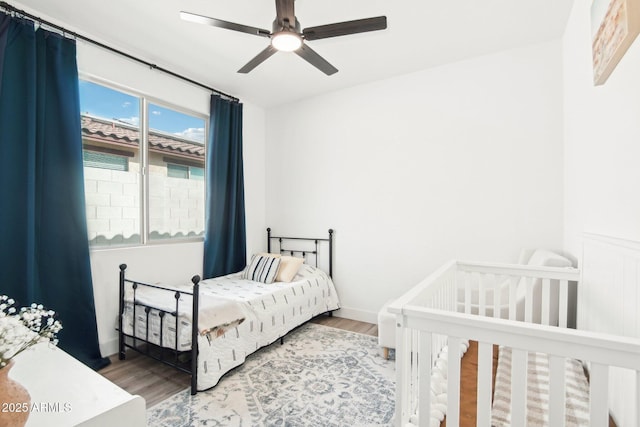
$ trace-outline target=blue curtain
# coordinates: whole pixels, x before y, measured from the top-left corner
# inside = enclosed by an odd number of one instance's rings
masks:
[[[204,278],[215,277],[239,271],[246,266],[246,237],[242,140],[242,104],[224,99],[216,95],[212,95],[206,165],[206,182],[207,186],[203,274]]]
[[[60,347],[95,370],[106,366],[110,360],[101,357],[99,350],[86,223],[78,79],[75,41],[41,29],[36,31],[32,22],[0,14],[0,293],[9,295],[22,305],[38,302],[57,312],[64,329],[59,333]]]

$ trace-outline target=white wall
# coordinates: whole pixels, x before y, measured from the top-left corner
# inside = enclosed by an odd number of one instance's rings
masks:
[[[640,241],[640,169],[638,162],[640,156],[640,43],[637,39],[604,85],[594,87],[592,81],[590,20],[589,3],[577,1],[574,7],[564,38],[565,144],[565,183],[566,187],[565,212],[565,246],[568,252],[578,256],[581,250],[581,235],[583,231]]]
[[[566,252],[581,260],[584,246],[586,264],[581,265],[585,272],[599,268],[605,273],[583,281],[578,326],[608,333],[640,337],[640,328],[633,328],[628,319],[639,319],[640,291],[637,287],[637,268],[626,268],[619,255],[620,249],[600,243],[597,257],[593,256],[594,244],[583,246],[583,233],[593,233],[617,238],[604,241],[640,242],[640,79],[640,40],[635,41],[604,85],[594,88],[592,78],[591,51],[590,2],[576,1],[564,36],[565,152],[565,211],[564,244]],[[618,426],[633,425],[635,386],[628,372],[613,372],[610,385],[610,409]]]
[[[267,223],[279,233],[320,234],[333,226],[336,244],[334,277],[344,308],[340,315],[375,322],[375,313],[384,302],[410,288],[444,262],[452,258],[515,262],[522,246],[562,249],[563,192],[562,95],[561,42],[557,41],[509,51],[369,84],[269,110],[267,114]]]
[[[128,266],[128,277],[142,281],[171,283],[188,282],[193,275],[202,273],[203,257],[203,242],[162,244],[117,249],[91,250],[92,271],[100,347],[104,356],[117,352],[117,335],[115,329],[118,306],[118,265],[125,262]],[[100,49],[78,41],[78,66],[82,76],[114,83],[193,111],[209,115],[209,92]],[[266,244],[265,231],[265,192],[264,188],[265,166],[264,160],[266,127],[264,109],[246,103],[243,109],[244,129],[243,136],[247,233],[247,250],[249,254],[264,249]]]

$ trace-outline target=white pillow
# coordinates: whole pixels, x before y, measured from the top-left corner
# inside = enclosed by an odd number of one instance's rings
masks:
[[[256,254],[252,256],[251,261],[244,271],[241,278],[269,284],[273,283],[278,273],[281,261],[281,257],[277,256],[273,256],[270,254]]]
[[[541,249],[537,249],[528,261],[527,265],[536,266],[559,267],[571,267],[572,265],[570,260],[556,253],[546,250]]]
[[[291,282],[298,272],[300,268],[304,262],[305,259],[291,256],[282,256],[280,259],[281,262],[279,270],[275,281],[280,282]]]

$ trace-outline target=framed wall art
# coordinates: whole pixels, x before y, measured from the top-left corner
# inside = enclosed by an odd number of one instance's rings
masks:
[[[640,0],[593,0],[591,10],[592,44],[594,85],[603,85],[633,42],[640,31]]]

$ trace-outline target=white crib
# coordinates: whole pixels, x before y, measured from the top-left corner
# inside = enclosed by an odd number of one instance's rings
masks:
[[[438,426],[438,408],[446,413],[447,427],[458,427],[460,422],[460,352],[448,351],[446,355],[446,403],[439,401],[431,390],[437,388],[435,371],[444,364],[437,361],[442,348],[457,349],[468,340],[478,341],[477,425],[490,427],[491,423],[492,399],[492,360],[493,344],[512,348],[510,410],[511,426],[527,426],[527,359],[530,352],[546,353],[549,358],[549,390],[548,411],[545,416],[550,426],[565,426],[565,359],[580,360],[589,374],[588,426],[609,426],[608,388],[610,369],[626,369],[635,382],[635,391],[632,404],[636,409],[634,426],[640,426],[640,340],[567,328],[570,285],[580,287],[580,273],[578,269],[452,261],[443,266],[389,306],[389,311],[396,315],[396,358],[397,380],[396,426]],[[535,319],[540,320],[541,324],[531,323]],[[534,305],[534,300],[542,303]]]

